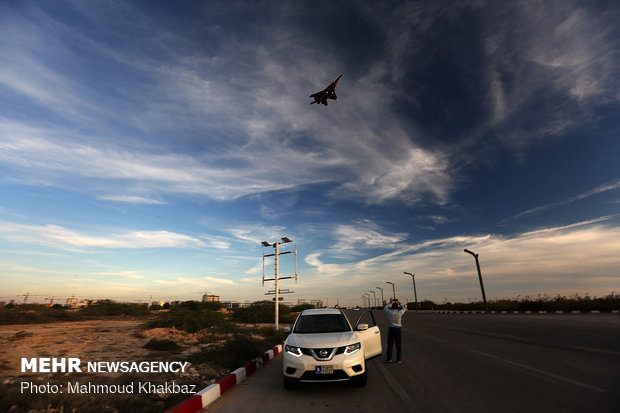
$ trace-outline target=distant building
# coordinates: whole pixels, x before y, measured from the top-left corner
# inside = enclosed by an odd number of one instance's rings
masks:
[[[71,308],[76,308],[78,303],[78,299],[76,297],[66,298],[66,302],[65,306]]]
[[[233,309],[240,308],[241,306],[239,302],[233,301],[225,301],[220,303],[224,306],[224,308],[231,310]]]
[[[216,295],[212,295],[204,294],[202,297],[202,302],[218,302],[220,301],[220,297]]]

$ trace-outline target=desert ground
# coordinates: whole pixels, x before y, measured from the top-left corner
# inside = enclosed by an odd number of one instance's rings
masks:
[[[66,358],[73,357],[80,358],[83,366],[90,361],[184,361],[189,354],[198,350],[198,344],[206,338],[199,333],[188,333],[171,328],[146,329],[143,325],[146,319],[129,317],[112,317],[97,320],[40,324],[0,325],[0,382],[5,389],[19,389],[20,384],[25,381],[36,383],[58,383],[74,380],[97,383],[121,383],[130,380],[147,380],[158,383],[174,380],[179,383],[194,383],[198,390],[208,385],[228,372],[221,368],[204,363],[197,366],[188,365],[188,369],[183,373],[154,373],[150,374],[136,373],[129,374],[113,373],[100,374],[80,373],[21,373],[21,358],[47,357]],[[142,347],[153,338],[174,340],[181,348],[171,351],[155,351]],[[39,394],[35,395],[44,405],[49,397]],[[152,397],[163,399],[176,396],[161,394]],[[48,408],[44,410],[33,409],[29,411],[55,411]],[[53,401],[52,407],[59,402]]]

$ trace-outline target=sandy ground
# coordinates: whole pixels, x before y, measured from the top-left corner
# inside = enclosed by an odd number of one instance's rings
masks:
[[[21,358],[46,357],[76,357],[81,359],[83,364],[89,361],[139,361],[146,360],[169,361],[184,360],[188,354],[198,350],[198,342],[204,338],[197,334],[191,334],[169,328],[146,329],[142,326],[146,320],[124,317],[96,320],[40,324],[0,325],[0,383],[7,384],[19,377],[31,379],[42,374],[28,373],[21,373]],[[152,338],[163,339],[171,339],[182,347],[179,351],[154,351],[142,347]],[[202,364],[199,370],[192,367],[189,374],[208,381],[226,372]]]

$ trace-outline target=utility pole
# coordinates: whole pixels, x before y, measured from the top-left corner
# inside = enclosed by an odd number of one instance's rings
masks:
[[[266,241],[262,241],[261,244],[265,247],[273,246],[275,250],[275,254],[265,254],[263,251],[263,278],[262,282],[263,286],[265,281],[275,280],[275,288],[274,292],[275,296],[275,327],[276,331],[279,330],[279,296],[280,292],[279,287],[279,280],[286,279],[295,278],[297,283],[297,250],[296,245],[294,251],[288,251],[281,253],[279,251],[280,244],[290,243],[294,241],[286,237],[282,237],[280,241],[270,243]],[[279,277],[279,255],[288,254],[295,252],[295,276]],[[275,256],[275,275],[273,279],[265,279],[264,274],[264,258],[271,256]],[[281,291],[283,292],[292,293],[292,291]],[[270,295],[270,292],[266,293]]]
[[[477,268],[482,295],[483,296],[484,308],[485,312],[489,310],[488,309],[486,297],[483,283],[481,273],[478,256],[480,255],[467,249],[464,249],[464,253],[465,252],[474,256]]]
[[[415,274],[410,273],[408,272],[404,272],[404,274],[409,275],[412,277],[413,283],[414,293],[416,309],[419,310],[419,304],[417,298],[417,294],[415,280]]]

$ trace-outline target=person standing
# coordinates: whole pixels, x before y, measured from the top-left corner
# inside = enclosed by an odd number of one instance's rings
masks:
[[[398,299],[391,298],[389,303],[384,307],[384,311],[387,313],[388,321],[388,327],[387,344],[388,346],[386,363],[392,363],[393,347],[395,343],[396,347],[397,363],[402,363],[402,324],[401,319],[406,310],[405,306],[401,304]]]

